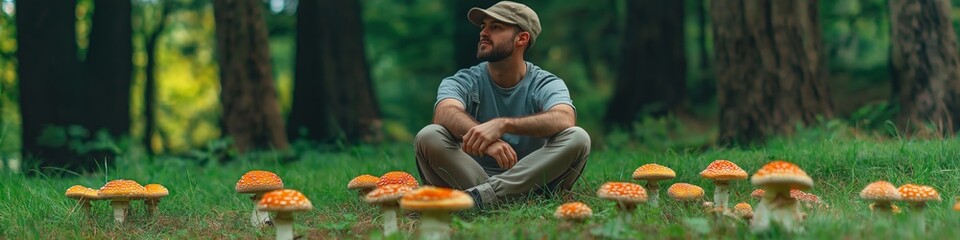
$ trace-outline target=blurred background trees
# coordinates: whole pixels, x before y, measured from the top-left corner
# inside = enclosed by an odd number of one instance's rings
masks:
[[[84,166],[110,159],[118,151],[140,150],[157,154],[187,155],[199,149],[226,148],[242,151],[284,149],[288,142],[297,147],[337,149],[343,146],[410,141],[416,130],[429,123],[439,80],[475,63],[478,29],[465,19],[470,7],[488,7],[497,1],[371,0],[360,1],[292,0],[136,0],[119,2],[95,0],[43,1],[0,0],[0,158],[41,160],[49,167]],[[521,1],[536,10],[544,26],[537,45],[529,50],[526,59],[565,79],[578,109],[578,123],[592,133],[596,148],[677,149],[760,143],[773,136],[789,136],[801,128],[840,124],[882,136],[952,136],[960,126],[957,74],[957,1],[935,0],[706,1],[702,0],[662,1],[601,0],[565,2],[535,0]]]

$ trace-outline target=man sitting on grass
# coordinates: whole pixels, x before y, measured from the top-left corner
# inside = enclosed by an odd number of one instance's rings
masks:
[[[536,13],[526,5],[503,0],[487,9],[473,8],[467,14],[470,22],[480,27],[477,57],[484,62],[458,72],[442,81],[439,87],[433,122],[417,134],[415,144],[416,158],[421,179],[429,185],[448,187],[468,191],[479,207],[525,194],[570,189],[580,176],[590,151],[590,137],[583,129],[575,126],[576,118],[575,109],[563,80],[523,59],[524,52],[534,44],[541,29]]]

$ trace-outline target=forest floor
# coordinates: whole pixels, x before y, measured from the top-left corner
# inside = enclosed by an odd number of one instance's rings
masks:
[[[674,239],[719,238],[750,239],[760,238],[841,239],[950,239],[960,235],[960,213],[951,210],[960,189],[960,139],[938,140],[903,140],[867,137],[843,131],[801,133],[789,139],[776,139],[760,148],[691,150],[639,151],[595,148],[581,179],[571,192],[524,198],[494,207],[483,212],[472,210],[455,213],[453,239],[550,239],[635,238]],[[362,174],[379,175],[389,171],[399,170],[417,174],[411,144],[354,147],[339,152],[300,151],[292,161],[271,153],[252,154],[226,163],[199,163],[192,159],[177,157],[144,158],[129,155],[99,173],[32,177],[6,170],[0,171],[0,239],[82,239],[129,238],[144,239],[274,238],[273,227],[253,228],[248,225],[252,205],[248,196],[234,193],[235,182],[247,171],[257,169],[273,171],[283,178],[286,188],[301,190],[312,202],[315,210],[295,215],[295,235],[311,239],[382,238],[377,209],[359,200],[356,193],[344,187],[353,177]],[[686,206],[670,199],[665,193],[670,184],[684,182],[702,186],[712,199],[713,184],[698,175],[714,159],[730,159],[752,174],[766,162],[782,159],[797,163],[815,180],[815,187],[810,190],[830,206],[803,210],[808,214],[802,233],[788,233],[776,230],[758,234],[751,233],[743,221],[720,221],[704,213],[699,206]],[[143,202],[134,202],[132,217],[123,225],[114,224],[108,202],[94,202],[91,216],[87,216],[74,200],[64,197],[65,189],[76,184],[97,188],[112,179],[133,179],[143,184],[161,183],[171,191],[161,203],[158,217],[146,217]],[[678,178],[662,183],[659,208],[641,205],[622,230],[616,230],[617,213],[614,204],[596,197],[597,188],[606,181],[630,181],[633,170],[644,163],[656,163],[673,168]],[[886,180],[898,185],[913,183],[934,186],[940,193],[944,201],[931,203],[926,210],[926,230],[919,230],[912,221],[916,214],[903,203],[896,203],[906,212],[885,220],[872,214],[858,194],[864,186],[876,180]],[[594,217],[582,224],[566,224],[554,219],[553,212],[563,201],[583,201],[593,208]],[[749,195],[754,188],[747,180],[731,184],[730,203],[757,203]],[[386,238],[413,238],[419,223],[418,214],[402,212],[400,233]]]

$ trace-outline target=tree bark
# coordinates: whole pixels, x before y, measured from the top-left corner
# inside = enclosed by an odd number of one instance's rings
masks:
[[[823,60],[817,1],[761,0],[726,0],[710,2],[714,36],[715,61],[720,117],[718,144],[742,144],[759,142],[772,135],[793,133],[798,123],[809,124],[816,122],[818,116],[831,117],[832,105],[828,87],[826,83],[826,65]]]
[[[92,19],[92,26],[85,68],[88,78],[85,86],[91,89],[87,91],[80,91],[84,104],[87,108],[87,112],[97,114],[84,114],[87,120],[83,125],[94,131],[105,128],[114,137],[128,134],[130,129],[130,105],[132,70],[133,66],[132,59],[133,46],[132,41],[132,7],[130,1],[96,0]]]
[[[459,0],[457,1],[452,1],[452,9],[454,32],[454,56],[457,69],[468,68],[480,63],[477,57],[479,38],[479,27],[474,25],[466,19],[467,13],[471,8],[476,7],[486,9],[499,1],[492,0]]]
[[[245,152],[254,148],[277,149],[286,149],[288,145],[272,75],[266,26],[260,1],[230,0],[214,0],[214,8],[218,48],[217,55],[220,69],[221,91],[221,100],[223,109],[222,122],[223,132],[234,139],[234,145],[239,152]]]
[[[683,1],[627,1],[628,14],[623,37],[619,74],[613,96],[608,104],[605,121],[620,127],[629,127],[642,114],[649,114],[653,116],[661,116],[681,110],[685,96],[686,60],[684,53],[684,10]]]
[[[46,140],[42,141],[41,136],[45,128],[52,126],[64,126],[77,123],[83,113],[78,104],[76,91],[82,86],[81,67],[77,57],[75,0],[63,0],[61,1],[16,1],[16,11],[18,75],[19,99],[22,121],[22,152],[24,159],[39,161],[37,167],[61,167],[69,169],[78,169],[82,167],[95,165],[92,159],[80,158],[62,142]]]
[[[157,24],[148,35],[146,26],[143,27],[145,41],[144,45],[147,61],[144,71],[145,73],[143,114],[145,123],[144,132],[144,136],[142,143],[149,154],[155,154],[155,149],[153,149],[153,134],[156,133],[156,114],[157,110],[156,103],[157,102],[156,95],[157,94],[155,69],[156,67],[156,46],[158,40],[166,26],[166,19],[173,8],[173,4],[166,1],[160,1],[161,10]],[[143,12],[144,16],[143,19],[145,24],[148,13]]]
[[[934,133],[940,136],[952,136],[960,127],[960,71],[960,60],[958,62],[957,41],[950,17],[951,6],[949,1],[939,0],[890,0],[891,26],[891,69],[894,92],[900,111],[896,119],[897,125],[902,132],[909,134],[920,132]]]
[[[293,103],[289,119],[289,135],[294,138],[303,138],[327,143],[339,140],[345,140],[350,143],[379,141],[382,137],[379,107],[374,95],[364,48],[363,28],[360,16],[361,9],[359,1],[321,0],[323,1],[303,1],[298,5],[297,22],[297,46]]]

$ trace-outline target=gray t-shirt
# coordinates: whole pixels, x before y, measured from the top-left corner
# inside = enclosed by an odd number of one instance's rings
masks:
[[[498,117],[521,117],[535,114],[548,110],[558,104],[566,104],[573,107],[569,92],[563,80],[527,61],[527,72],[522,80],[515,86],[508,88],[504,88],[497,86],[490,76],[487,67],[487,61],[475,66],[458,71],[455,75],[443,79],[439,86],[436,104],[445,99],[455,99],[464,104],[466,112],[479,122],[483,123]],[[503,134],[502,139],[513,147],[520,159],[543,147],[546,142],[546,138],[523,136],[508,134]],[[474,157],[487,173],[492,175],[504,172],[492,157]]]

